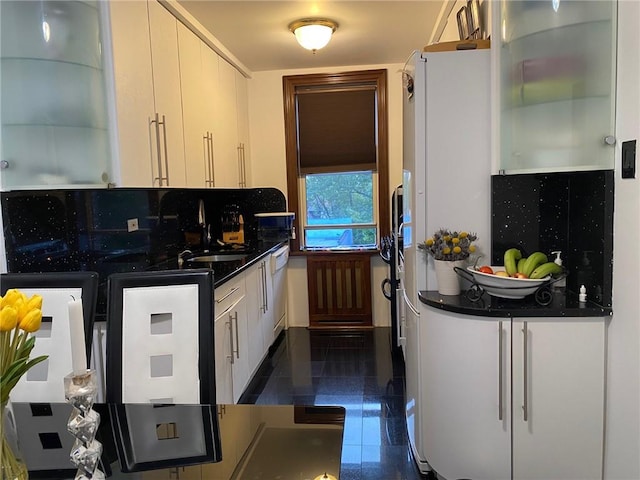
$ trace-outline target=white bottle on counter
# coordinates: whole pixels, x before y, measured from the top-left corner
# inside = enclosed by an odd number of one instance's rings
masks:
[[[560,289],[564,289],[566,286],[566,277],[563,277],[563,278],[553,283],[554,288]],[[557,264],[557,265],[562,266],[563,262],[560,256],[561,255],[561,251],[553,251],[552,254],[557,256],[556,257],[553,262]]]
[[[584,303],[587,301],[586,289],[587,288],[583,285],[582,284],[579,290],[579,302]]]

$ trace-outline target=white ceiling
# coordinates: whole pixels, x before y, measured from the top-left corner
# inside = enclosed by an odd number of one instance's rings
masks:
[[[423,48],[428,42],[443,4],[443,0],[399,1],[351,1],[345,0],[323,1],[250,1],[238,0],[232,1],[181,0],[177,1],[206,28],[251,71],[294,69],[334,66],[403,63],[413,50]],[[339,27],[328,46],[314,54],[298,45],[293,34],[287,28],[289,23],[297,19],[308,17],[322,17],[337,20]]]

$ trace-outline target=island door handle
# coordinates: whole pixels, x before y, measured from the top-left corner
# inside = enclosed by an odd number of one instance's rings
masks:
[[[239,359],[239,342],[238,323],[238,313],[236,310],[234,313],[235,326],[236,346],[235,344],[236,350],[236,358]]]
[[[226,355],[230,360],[231,365],[235,364],[234,363],[234,352],[233,331],[233,327],[231,321],[231,315],[229,315],[229,321],[225,322],[229,327],[229,335],[230,351],[230,355]]]
[[[503,347],[503,321],[499,321],[498,324],[499,331],[498,332],[498,340],[499,344],[498,349],[498,385],[499,395],[498,410],[499,408],[498,417],[499,421],[503,421]]]
[[[523,404],[523,419],[526,423],[528,420],[528,367],[527,363],[528,353],[528,328],[526,320],[523,324],[523,397],[524,395]]]
[[[262,263],[263,284],[264,292],[264,313],[268,312],[269,308],[268,299],[267,276],[267,272],[266,261]]]

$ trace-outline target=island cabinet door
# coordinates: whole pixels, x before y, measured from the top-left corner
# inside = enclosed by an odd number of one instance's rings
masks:
[[[510,404],[510,319],[505,319],[463,315],[429,308],[421,309],[420,321],[420,347],[422,352],[420,388],[424,391],[422,397],[424,451],[429,465],[441,476],[448,479],[471,478],[475,480],[502,480],[510,478],[511,459]]]
[[[533,318],[535,319],[513,319],[513,479],[560,479],[602,479],[605,349],[605,320],[601,318]]]

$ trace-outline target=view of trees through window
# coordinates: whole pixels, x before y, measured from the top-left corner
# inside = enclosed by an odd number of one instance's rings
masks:
[[[376,233],[374,203],[374,174],[370,171],[358,172],[333,173],[321,174],[305,174],[306,210],[305,246],[310,247],[334,248],[339,247],[359,247],[376,246]],[[335,225],[337,228],[327,228]]]

